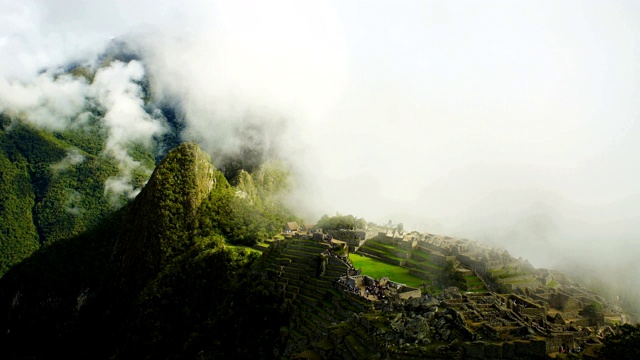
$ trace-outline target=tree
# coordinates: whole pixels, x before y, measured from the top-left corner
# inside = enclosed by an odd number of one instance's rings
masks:
[[[358,219],[352,215],[340,215],[338,212],[335,216],[331,217],[325,214],[321,218],[318,222],[316,226],[325,230],[339,230],[343,229],[350,230],[362,229],[366,228],[366,222],[363,218]]]
[[[589,319],[590,325],[597,325],[604,322],[604,310],[601,303],[597,302],[593,302],[585,307],[579,312],[579,315],[583,316]]]
[[[397,229],[399,232],[403,232],[404,228],[402,223],[398,223],[397,225]]]
[[[454,263],[453,260],[448,260],[445,266],[438,277],[438,282],[443,286],[459,286],[458,284],[464,280],[460,272],[458,272]]]
[[[604,340],[604,348],[601,350],[600,355],[607,359],[640,359],[640,347],[638,347],[638,343],[640,343],[640,324],[630,325],[632,324],[625,324],[615,328],[614,333],[606,336]]]

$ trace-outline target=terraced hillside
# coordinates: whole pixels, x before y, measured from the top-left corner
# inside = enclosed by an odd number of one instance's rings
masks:
[[[362,255],[383,261],[389,264],[408,268],[410,273],[415,276],[427,280],[433,280],[442,272],[443,267],[430,261],[430,254],[418,248],[411,250],[405,250],[393,245],[373,239],[369,239],[364,245],[359,248],[358,253]]]
[[[480,278],[476,274],[471,273],[470,275],[463,276],[461,281],[459,283],[459,289],[470,292],[483,292],[487,291],[486,287]]]
[[[539,284],[534,273],[525,269],[509,267],[490,271],[487,273],[491,280],[504,290],[509,291],[516,287],[525,288],[525,287],[536,288]]]
[[[286,302],[291,314],[289,326],[281,329],[281,336],[288,341],[281,356],[291,356],[309,349],[326,346],[321,340],[327,336],[331,327],[346,321],[354,314],[371,312],[373,308],[372,303],[359,296],[339,290],[333,285],[339,276],[344,275],[351,269],[350,265],[335,257],[322,254],[328,247],[327,243],[304,239],[287,239],[274,242],[263,254],[257,271],[263,271],[265,283],[285,293]]]
[[[411,250],[407,250],[408,246],[401,247],[382,241],[375,239],[370,239],[358,249],[358,254],[382,261],[388,264],[408,269],[409,274],[419,278],[430,284],[435,283],[442,282],[443,274],[448,271],[445,267],[447,258],[439,254],[437,256],[431,253],[428,249],[421,246],[417,246]],[[451,284],[456,286],[465,291],[471,291],[478,292],[487,291],[484,283],[473,271],[461,267],[457,270],[459,274]]]
[[[446,308],[439,308],[440,302],[432,297],[420,297],[407,302],[397,301],[370,301],[350,292],[340,290],[335,281],[340,275],[356,273],[352,266],[337,258],[323,254],[328,247],[327,243],[304,239],[287,239],[276,241],[264,252],[255,269],[263,274],[264,283],[285,294],[285,304],[290,310],[289,324],[279,330],[284,346],[278,357],[316,359],[366,359],[383,355],[389,358],[440,358],[460,355],[458,346],[450,349],[447,345],[452,339],[470,340],[473,336],[465,329],[465,325],[450,314]],[[408,348],[403,345],[409,339],[416,343]]]
[[[574,325],[548,317],[556,312],[548,312],[550,304],[566,298],[554,289],[549,290],[548,299],[538,292],[534,300],[525,294],[497,294],[486,291],[483,281],[463,264],[455,264],[459,287],[448,287],[435,296],[429,293],[419,297],[403,300],[392,298],[376,301],[371,301],[344,289],[335,280],[344,274],[357,275],[359,271],[354,269],[352,264],[329,254],[327,242],[308,239],[275,240],[258,261],[254,270],[263,275],[263,282],[267,287],[284,294],[289,320],[287,325],[280,328],[280,346],[275,355],[279,358],[302,359],[361,359],[376,358],[399,359],[453,359],[472,358],[535,359],[546,358],[565,342],[574,347],[588,340],[597,342],[594,333],[582,331]],[[405,266],[384,264],[400,269],[409,270],[445,259],[448,265],[443,268],[445,273],[451,270],[452,261],[438,252],[430,253],[419,247],[410,250],[398,249],[373,241],[364,250],[375,250],[379,258],[390,255],[405,260]],[[512,281],[525,280],[530,274],[507,269],[490,275]],[[380,263],[381,259],[366,258],[352,254],[350,255]],[[362,266],[362,273],[367,275],[367,266]]]
[[[421,287],[425,282],[425,280],[412,274],[411,269],[389,264],[380,260],[368,257],[358,254],[349,254],[349,257],[355,268],[360,269],[367,275],[377,279],[386,276],[396,282],[405,284],[414,287]]]
[[[406,266],[407,259],[411,258],[411,252],[399,249],[392,245],[378,241],[374,239],[370,239],[359,248],[358,252],[366,255],[370,257],[379,259],[391,264],[399,266]]]

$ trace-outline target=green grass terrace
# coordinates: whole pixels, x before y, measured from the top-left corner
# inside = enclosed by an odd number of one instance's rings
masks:
[[[362,274],[370,276],[377,279],[384,276],[388,276],[392,281],[405,284],[414,287],[418,287],[422,284],[423,280],[410,274],[408,269],[398,266],[391,265],[384,262],[357,254],[350,254],[349,257],[355,268],[362,268]]]
[[[224,247],[226,248],[239,250],[244,249],[250,252],[253,252],[262,253],[262,251],[267,248],[265,248],[261,250],[252,247],[240,245],[234,245],[227,242],[224,242]]]

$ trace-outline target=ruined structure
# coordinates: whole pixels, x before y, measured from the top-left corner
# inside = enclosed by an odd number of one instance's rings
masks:
[[[428,234],[403,234],[395,231],[380,233],[368,239],[360,233],[346,240],[336,238],[341,232],[334,232],[330,235],[316,233],[296,239],[276,241],[263,255],[265,283],[283,291],[291,311],[290,326],[282,329],[281,337],[286,344],[284,352],[278,355],[295,358],[356,359],[375,357],[395,359],[448,358],[494,359],[541,359],[561,349],[581,350],[599,342],[611,325],[603,322],[591,327],[589,320],[578,315],[581,309],[595,300],[603,305],[608,318],[620,316],[620,311],[593,292],[571,281],[560,273],[542,269],[536,270],[526,260],[513,258],[508,252],[467,240]],[[405,266],[429,280],[449,262],[455,263],[455,269],[471,277],[476,275],[483,286],[470,292],[454,287],[446,288],[435,296],[386,278],[373,279],[351,265],[347,255],[356,240],[358,252],[393,264]]]
[[[338,285],[342,290],[352,292],[368,300],[374,301],[387,299],[396,300],[404,300],[412,298],[418,298],[422,296],[420,289],[392,281],[387,277],[383,277],[378,280],[366,275],[344,275],[337,279]]]
[[[300,229],[299,224],[298,226],[297,222],[287,222],[284,228],[284,233],[289,234],[296,232],[298,232]]]

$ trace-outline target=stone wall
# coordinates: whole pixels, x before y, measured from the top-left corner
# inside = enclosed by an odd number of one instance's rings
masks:
[[[424,241],[419,241],[418,244],[418,248],[426,252],[430,252],[437,251],[442,253],[446,255],[450,255],[449,254],[448,250],[442,248],[431,243]]]
[[[327,234],[331,236],[332,238],[346,242],[349,247],[350,253],[355,251],[366,242],[367,237],[367,233],[365,231],[355,230],[326,230]]]
[[[391,251],[391,254],[396,257],[403,259],[407,259],[411,257],[410,256],[411,254],[407,252],[402,250],[397,250],[395,249]]]
[[[419,298],[422,296],[421,291],[417,288],[406,286],[402,286],[399,290],[397,294],[399,299],[404,300],[411,298]]]
[[[572,348],[576,347],[575,338],[573,334],[569,334],[565,333],[566,334],[556,334],[551,338],[547,339],[547,353],[558,353],[559,347],[563,345]]]
[[[432,251],[430,255],[430,262],[439,266],[446,266],[448,261],[453,259],[456,257],[452,256],[446,256],[443,254],[439,252]]]
[[[459,254],[456,258],[463,264],[472,269],[483,274],[486,274],[487,270],[487,265],[483,262],[476,260],[476,258],[471,255],[467,253],[462,253],[464,254]]]
[[[537,359],[547,358],[547,343],[543,340],[533,340],[531,341],[519,341],[500,343],[490,343],[479,341],[465,343],[464,348],[464,357],[471,359],[524,359],[533,358]]]
[[[417,245],[417,240],[404,240],[400,242],[400,248],[404,250],[409,251],[413,250]]]
[[[363,284],[364,280],[364,276],[362,275],[358,275],[354,276],[350,276],[347,280],[347,284],[351,286],[359,286]]]
[[[561,310],[569,312],[572,311],[579,311],[581,308],[579,302],[571,296],[560,292],[550,295],[549,302],[552,307]]]
[[[546,316],[546,309],[543,307],[537,306],[539,307],[518,307],[518,310],[520,314],[532,316]]]

